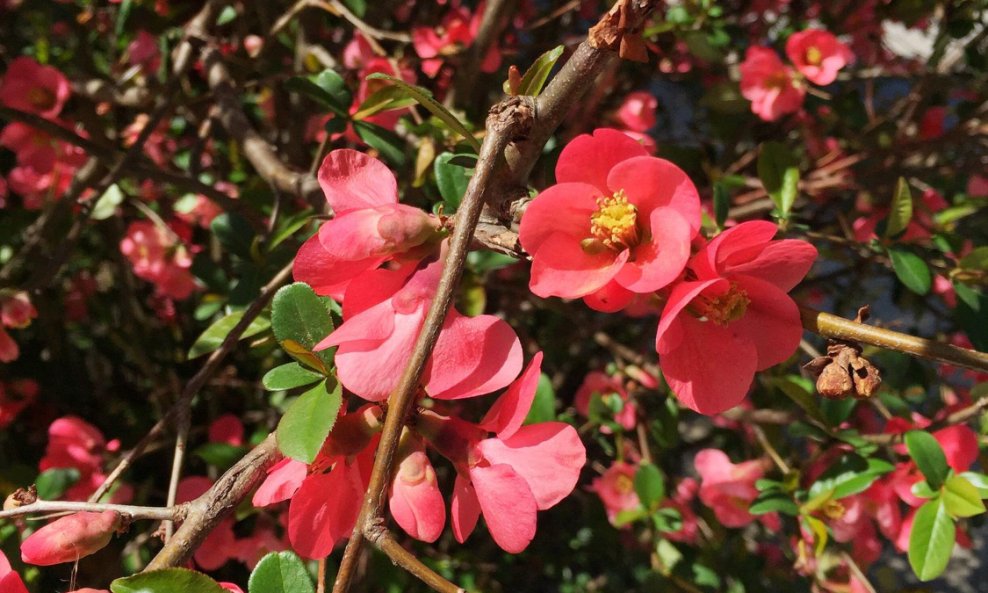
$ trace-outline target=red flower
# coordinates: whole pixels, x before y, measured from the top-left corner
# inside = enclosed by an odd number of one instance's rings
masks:
[[[733,464],[724,452],[716,449],[705,449],[697,453],[694,463],[701,480],[699,495],[701,501],[713,510],[718,520],[726,527],[742,527],[754,521],[755,517],[747,510],[759,493],[754,483],[764,475],[765,465],[760,459]],[[771,523],[778,522],[775,514],[764,517]]]
[[[703,414],[717,414],[737,405],[744,399],[756,371],[766,369],[787,359],[798,346],[802,331],[798,307],[787,294],[807,273],[816,256],[816,249],[806,242],[795,240],[772,241],[777,228],[773,223],[756,221],[744,223],[723,232],[692,258],[688,269],[695,279],[678,284],[671,291],[658,327],[656,346],[665,378],[684,405]]]
[[[838,71],[852,61],[854,56],[850,49],[842,43],[830,32],[817,29],[809,29],[792,34],[786,42],[786,53],[798,71],[814,84],[827,85],[833,82],[836,78]]]
[[[52,66],[43,66],[32,58],[21,56],[11,62],[0,84],[0,103],[9,107],[38,114],[43,117],[52,118],[58,115],[71,93],[69,82],[61,72]]]
[[[680,276],[689,256],[689,244],[701,224],[698,192],[685,173],[669,161],[649,156],[643,147],[620,131],[599,128],[593,135],[580,135],[563,149],[556,167],[557,184],[548,188],[529,204],[521,223],[519,240],[533,258],[530,287],[536,295],[569,298],[587,297],[616,282],[619,290],[645,294],[662,288]]]
[[[58,519],[36,531],[21,544],[21,556],[23,561],[30,564],[45,566],[75,561],[92,554],[106,546],[121,523],[121,516],[113,511],[105,511],[101,513],[93,512],[85,512],[75,513]]]
[[[634,487],[634,478],[636,471],[635,466],[625,462],[615,462],[605,471],[603,475],[594,479],[590,487],[599,496],[605,508],[609,521],[614,525],[619,512],[637,510],[642,505]]]
[[[805,90],[797,81],[791,68],[784,65],[778,55],[770,48],[754,46],[748,48],[744,61],[740,66],[740,84],[741,94],[752,103],[752,112],[767,121],[773,121],[785,114],[797,112],[802,106]]]

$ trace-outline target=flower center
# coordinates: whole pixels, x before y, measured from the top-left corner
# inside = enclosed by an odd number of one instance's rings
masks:
[[[28,91],[28,101],[35,107],[41,109],[47,109],[52,107],[55,103],[56,99],[53,93],[42,87],[34,87]]]
[[[615,479],[614,486],[616,491],[622,494],[627,494],[633,491],[634,487],[633,481],[628,475],[621,474]]]
[[[716,324],[724,326],[743,317],[751,301],[746,292],[732,282],[728,290],[723,294],[713,298],[701,299],[700,314],[708,320]]]
[[[584,249],[588,250],[602,246],[614,251],[621,251],[635,246],[640,242],[641,236],[637,223],[637,207],[629,202],[622,189],[610,196],[597,198],[597,208],[591,215],[591,231],[592,237],[585,241]]]
[[[830,500],[823,506],[823,514],[832,520],[840,520],[844,515],[846,510],[843,504],[835,500]]]
[[[805,58],[807,63],[811,65],[817,65],[821,62],[822,58],[822,53],[818,47],[814,46],[810,46],[805,53]]]

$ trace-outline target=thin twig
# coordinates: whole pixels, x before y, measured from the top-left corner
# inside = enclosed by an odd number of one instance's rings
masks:
[[[46,513],[85,512],[95,512],[114,511],[138,519],[167,520],[182,520],[185,516],[187,509],[186,504],[163,507],[151,507],[130,505],[73,501],[53,501],[39,500],[33,503],[4,511],[0,511],[0,520],[30,515]]]

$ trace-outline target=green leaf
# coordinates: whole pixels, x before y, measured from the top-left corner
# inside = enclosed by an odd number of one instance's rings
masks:
[[[916,463],[932,490],[939,490],[944,483],[950,470],[943,451],[939,443],[930,433],[919,430],[913,430],[906,433],[904,438],[906,446],[910,456]]]
[[[276,367],[267,372],[262,379],[263,386],[269,391],[281,391],[312,384],[325,377],[320,374],[312,371],[296,362],[291,362]]]
[[[326,69],[317,75],[306,77],[297,76],[289,78],[284,82],[283,87],[288,90],[306,95],[327,107],[338,116],[345,119],[349,119],[349,109],[352,97],[342,77],[332,69]]]
[[[980,498],[988,498],[988,476],[982,473],[970,471],[960,473],[959,475],[964,478],[974,486],[978,490]]]
[[[809,417],[823,424],[830,424],[819,407],[817,400],[813,395],[803,384],[802,378],[797,376],[786,376],[772,379],[770,383],[779,389],[795,403],[806,412]]]
[[[793,204],[798,194],[798,184],[800,176],[798,166],[798,162],[789,148],[779,142],[767,142],[762,145],[757,162],[758,175],[766,191],[774,203],[782,219],[787,219]]]
[[[853,453],[843,455],[818,478],[811,487],[808,493],[809,497],[814,497],[823,492],[830,491],[830,499],[835,500],[862,492],[872,485],[879,477],[892,471],[895,467],[890,463],[881,459],[871,458],[865,458]]]
[[[988,271],[988,246],[983,246],[975,249],[958,261],[958,267],[969,270]]]
[[[438,189],[448,209],[454,211],[458,208],[467,188],[473,169],[452,162],[458,155],[448,152],[444,152],[437,156],[434,161],[433,167]]]
[[[899,279],[908,289],[917,294],[924,295],[928,293],[932,285],[932,275],[925,261],[913,252],[900,247],[890,247],[888,251],[894,272]]]
[[[334,330],[333,323],[325,300],[317,295],[308,285],[302,282],[297,282],[280,288],[273,298],[271,324],[275,337],[285,350],[299,361],[312,365],[314,356],[320,361],[322,368],[315,367],[321,371],[331,368],[334,349],[329,349],[314,353],[312,349]]]
[[[225,6],[217,18],[216,24],[219,26],[222,26],[231,22],[236,19],[238,15],[236,9],[232,6]]]
[[[219,348],[227,336],[240,321],[243,316],[243,311],[236,311],[212,323],[196,340],[190,348],[188,354],[188,359],[193,359],[213,351]],[[243,340],[266,330],[271,326],[270,321],[263,317],[256,317],[238,339]]]
[[[94,220],[104,220],[109,218],[115,214],[117,207],[124,201],[125,197],[117,184],[112,184],[107,189],[98,199],[94,206],[90,217]]]
[[[636,509],[631,509],[619,511],[615,516],[614,521],[614,525],[619,528],[644,518],[649,515],[644,509],[638,508]]]
[[[716,223],[719,228],[723,227],[729,213],[730,203],[730,193],[726,184],[721,181],[718,181],[713,184],[713,207]]]
[[[954,310],[954,316],[957,323],[963,330],[975,348],[981,351],[988,351],[988,324],[984,321],[988,316],[988,295],[981,291],[972,288],[960,282],[954,281],[953,286],[958,297],[957,304]]]
[[[221,442],[210,442],[202,445],[194,450],[194,454],[202,459],[208,464],[224,470],[230,467],[244,455],[247,450],[243,447]]]
[[[680,531],[683,527],[682,514],[678,509],[667,507],[656,509],[652,516],[653,523],[659,532],[673,532]]]
[[[660,470],[654,465],[650,463],[642,463],[638,468],[634,477],[634,488],[643,506],[647,509],[652,509],[661,502],[665,495],[665,484],[663,476]]]
[[[461,135],[475,150],[480,151],[480,143],[460,121],[440,103],[435,100],[427,89],[407,83],[402,80],[383,73],[373,73],[366,78],[371,79],[379,79],[386,80],[399,87],[408,95],[442,121],[453,130]]]
[[[548,77],[555,64],[563,54],[564,50],[564,46],[560,45],[539,56],[532,65],[528,68],[523,76],[516,93],[518,95],[538,96],[541,92]]]
[[[366,0],[342,0],[345,5],[359,18],[363,18],[365,15],[367,6],[366,4]]]
[[[406,157],[404,150],[405,142],[395,133],[380,126],[364,121],[354,121],[353,126],[358,136],[370,146],[379,152],[388,160],[400,167],[405,163]]]
[[[378,90],[372,94],[359,106],[357,111],[352,116],[352,120],[362,120],[380,112],[399,109],[407,107],[416,103],[415,99],[408,97],[404,90],[397,86],[389,85]]]
[[[978,489],[967,479],[959,475],[952,475],[945,481],[942,492],[942,498],[948,512],[956,518],[970,517],[984,513],[986,509]]]
[[[117,579],[110,584],[111,593],[227,593],[216,581],[201,573],[183,568],[168,568],[137,574],[129,577]]]
[[[799,515],[799,508],[793,500],[791,496],[776,489],[772,489],[760,493],[752,503],[748,511],[754,515],[760,515],[775,512],[779,512],[790,515],[795,516]]]
[[[897,236],[905,230],[912,217],[913,211],[913,206],[912,197],[908,183],[904,178],[900,177],[898,180],[886,224],[885,237],[889,238]]]
[[[233,253],[246,259],[250,258],[255,234],[249,222],[240,214],[226,212],[220,214],[214,218],[210,225],[210,229],[220,242],[224,248]]]
[[[133,0],[122,0],[120,3],[115,24],[114,32],[117,37],[120,37],[123,33],[129,16],[132,11],[134,3]]]
[[[301,395],[290,407],[280,421],[276,431],[279,450],[288,457],[311,464],[335,424],[342,400],[341,386],[337,382],[331,392],[325,380],[323,382]]]
[[[544,373],[540,374],[536,393],[532,405],[525,420],[524,424],[533,424],[555,420],[556,418],[555,406],[556,400],[555,393],[550,378]]]
[[[910,536],[908,555],[910,565],[918,578],[922,581],[928,581],[940,575],[946,568],[955,543],[956,527],[946,508],[943,499],[936,499],[923,504],[916,513]]]
[[[39,474],[35,481],[38,497],[43,500],[54,500],[59,498],[80,479],[80,471],[75,468],[52,468],[46,470]]]
[[[289,551],[270,553],[261,559],[250,576],[248,583],[248,593],[313,593],[314,589],[303,562],[297,555]]]

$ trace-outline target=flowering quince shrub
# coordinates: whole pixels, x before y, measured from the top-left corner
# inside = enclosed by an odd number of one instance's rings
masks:
[[[0,427],[0,593],[314,593],[318,591],[796,591],[834,593],[906,590],[968,591],[984,580],[988,481],[982,447],[988,432],[988,229],[984,9],[971,2],[547,2],[497,0],[274,2],[30,2],[0,1]]]

